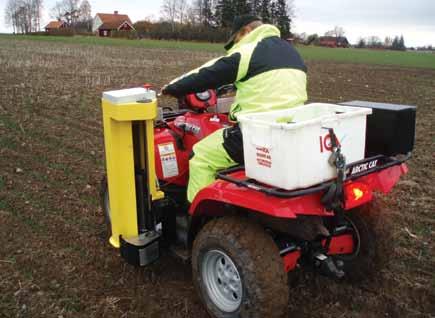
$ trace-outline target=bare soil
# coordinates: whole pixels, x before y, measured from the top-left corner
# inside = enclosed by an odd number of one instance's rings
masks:
[[[99,182],[104,172],[104,153],[99,99],[103,90],[135,86],[149,81],[159,87],[174,77],[215,56],[211,53],[172,50],[90,46],[0,39],[0,317],[208,317],[193,288],[190,265],[184,265],[166,254],[158,263],[145,269],[135,269],[124,263],[104,239],[105,226],[98,200]],[[312,101],[340,102],[354,99],[418,105],[416,149],[407,175],[389,196],[379,199],[383,207],[381,217],[392,227],[391,254],[386,260],[386,266],[363,284],[337,282],[300,270],[290,285],[289,317],[435,317],[435,190],[435,128],[435,70],[314,62],[309,62],[309,94]]]

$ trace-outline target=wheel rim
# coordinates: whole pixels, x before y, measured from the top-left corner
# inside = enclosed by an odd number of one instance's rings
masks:
[[[211,250],[205,254],[202,261],[201,272],[202,278],[208,295],[212,302],[221,310],[225,312],[234,312],[240,307],[243,294],[243,288],[239,273],[234,263],[227,254],[220,250]]]

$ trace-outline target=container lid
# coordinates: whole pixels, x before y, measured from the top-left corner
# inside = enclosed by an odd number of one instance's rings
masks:
[[[114,104],[121,104],[132,103],[143,100],[152,100],[156,99],[156,92],[152,90],[141,87],[125,89],[120,90],[116,90],[104,92],[102,98]]]
[[[353,117],[366,116],[372,113],[371,109],[323,103],[313,103],[285,109],[277,110],[266,112],[255,112],[247,114],[238,115],[238,121],[242,123],[251,123],[256,125],[273,127],[288,130],[295,130],[306,126],[317,125],[334,120],[340,121]],[[310,114],[304,119],[300,119],[290,123],[282,123],[276,122],[277,117],[286,116],[286,115],[293,116],[297,119],[300,113]]]
[[[415,111],[416,107],[417,106],[409,105],[395,104],[374,102],[364,101],[354,100],[356,101],[352,101],[341,103],[339,104],[342,105],[356,107],[362,107],[375,109],[382,110],[405,111],[410,110]]]

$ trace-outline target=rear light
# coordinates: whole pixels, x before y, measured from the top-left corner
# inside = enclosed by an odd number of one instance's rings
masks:
[[[371,190],[366,184],[357,182],[346,184],[345,189],[345,209],[348,210],[356,207],[368,202],[372,200],[373,195]]]

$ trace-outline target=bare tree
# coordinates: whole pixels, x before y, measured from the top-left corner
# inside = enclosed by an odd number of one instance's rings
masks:
[[[335,26],[333,30],[327,31],[325,34],[325,36],[332,36],[337,38],[339,37],[343,37],[345,35],[345,31],[343,27],[339,26]]]
[[[41,27],[40,22],[41,22],[41,18],[43,6],[43,1],[41,0],[32,0],[32,16],[34,23],[33,23],[35,32],[36,31],[40,31]]]
[[[42,0],[9,0],[6,5],[5,10],[5,21],[8,26],[12,26],[14,33],[26,33],[38,31],[40,28],[40,21],[42,6]]]
[[[183,23],[187,20],[185,19],[190,19],[189,15],[191,14],[187,0],[164,0],[161,8],[161,12],[164,20],[170,22],[174,31],[176,22]]]
[[[76,29],[82,31],[88,32],[92,31],[92,23],[91,6],[88,0],[83,0],[80,5],[78,10],[79,18],[78,16],[78,21],[76,24]]]
[[[65,17],[69,26],[73,26],[75,25],[79,18],[79,0],[63,0],[63,2],[65,13]]]
[[[186,0],[178,0],[176,5],[177,17],[178,22],[182,24],[184,21],[186,17],[187,13],[188,4]]]
[[[16,10],[16,1],[14,0],[8,0],[8,1],[5,7],[4,18],[6,26],[9,26],[13,28],[13,33],[14,33],[18,32],[17,27],[16,14],[15,16]]]
[[[393,41],[393,39],[391,37],[387,36],[384,41],[384,46],[385,48],[389,48],[392,47]]]
[[[190,24],[194,25],[198,23],[199,19],[197,11],[193,5],[189,5],[189,3],[186,10],[186,16],[185,21]]]
[[[79,8],[79,0],[58,0],[51,9],[50,12],[51,17],[56,19],[60,21],[61,20],[65,21],[69,26],[74,26],[79,19],[80,15]]]
[[[62,1],[59,1],[54,4],[54,5],[50,10],[50,17],[52,18],[60,21],[64,17],[65,13]]]
[[[80,3],[80,0],[58,0],[50,10],[50,16],[60,21],[64,21],[69,27],[74,29],[77,31],[91,31],[92,26],[91,6],[89,0],[82,0]]]
[[[366,41],[369,48],[380,48],[384,45],[383,44],[381,40],[378,36],[369,36]]]
[[[161,7],[162,14],[164,19],[171,23],[173,31],[175,29],[175,25],[177,17],[178,5],[178,1],[180,0],[163,0],[162,9]]]
[[[87,21],[92,20],[91,11],[91,6],[88,0],[83,0],[80,5],[79,10],[79,20],[82,21]]]

